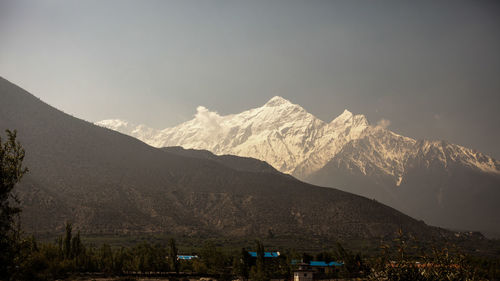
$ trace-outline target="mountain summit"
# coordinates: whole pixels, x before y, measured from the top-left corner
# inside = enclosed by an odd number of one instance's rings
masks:
[[[275,96],[269,100],[264,106],[272,107],[281,106],[293,106],[293,104],[291,102],[284,98],[279,96]]]
[[[261,107],[248,110],[238,114],[222,116],[201,106],[198,107],[194,119],[164,130],[155,130],[143,125],[137,125],[118,119],[103,120],[95,124],[133,136],[155,147],[180,146],[189,149],[206,149],[218,155],[229,154],[256,158],[267,162],[280,171],[300,178],[305,179],[322,168],[338,154],[345,145],[352,141],[370,139],[376,140],[377,144],[370,148],[379,153],[380,157],[370,162],[392,176],[395,183],[399,182],[403,167],[393,162],[400,162],[426,148],[419,146],[422,142],[393,133],[382,126],[371,126],[364,115],[355,115],[347,109],[329,123],[320,120],[301,107],[280,96],[275,96]],[[500,175],[500,163],[488,156],[454,144],[449,144],[448,148],[454,151],[453,161],[460,161],[471,168]],[[358,163],[357,167],[362,170],[366,170],[363,163]],[[435,157],[442,157],[436,153]]]
[[[360,134],[369,124],[363,115],[354,115],[347,110],[329,124],[308,113],[304,108],[276,95],[261,107],[248,110],[238,114],[222,116],[203,107],[198,107],[194,119],[174,127],[161,130],[154,130],[142,125],[131,125],[127,122],[118,119],[101,121],[96,124],[133,136],[155,147],[180,146],[189,149],[205,149],[219,155],[228,154],[256,158],[267,162],[282,172],[287,173],[303,178],[324,166],[345,143],[352,139],[359,138]]]
[[[479,152],[451,143],[440,141],[417,140],[397,134],[387,129],[383,124],[371,125],[365,116],[354,114],[347,110],[328,123],[316,118],[302,107],[276,95],[262,106],[236,114],[222,116],[203,107],[198,107],[195,117],[191,120],[174,127],[156,131],[143,125],[132,125],[122,120],[103,120],[96,124],[133,136],[155,147],[181,146],[187,149],[206,149],[217,155],[229,154],[255,158],[265,161],[278,170],[314,184],[334,187],[375,199],[431,223],[454,228],[480,230],[490,233],[500,233],[500,208],[490,198],[500,198],[500,162]],[[469,210],[461,206],[477,204],[482,207]]]

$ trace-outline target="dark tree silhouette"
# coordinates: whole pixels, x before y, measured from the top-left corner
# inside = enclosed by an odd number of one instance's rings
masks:
[[[169,258],[171,263],[171,267],[172,267],[178,275],[179,272],[179,260],[177,259],[178,251],[175,241],[172,237],[169,241]]]
[[[67,259],[71,258],[71,249],[72,231],[72,224],[68,222],[67,222],[65,227],[66,233],[65,231],[64,246],[64,257]]]
[[[13,273],[15,257],[17,253],[19,238],[19,229],[16,225],[16,218],[21,210],[18,206],[19,201],[13,192],[15,185],[20,181],[22,176],[29,170],[23,166],[23,161],[25,156],[25,152],[20,143],[16,139],[16,131],[6,130],[7,138],[4,143],[0,137],[0,280],[8,280]]]

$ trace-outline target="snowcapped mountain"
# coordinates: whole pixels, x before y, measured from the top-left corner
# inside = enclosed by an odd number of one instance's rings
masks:
[[[307,176],[304,180],[314,184],[334,187],[367,197],[372,198],[431,224],[457,229],[479,230],[489,235],[498,237],[500,233],[500,207],[497,202],[500,197],[500,163],[488,156],[468,148],[442,141],[415,140],[398,135],[382,128],[371,127],[364,131],[363,136],[346,144],[331,160],[320,169]]]
[[[370,125],[365,116],[353,114],[347,110],[328,123],[317,118],[301,107],[281,97],[273,97],[265,105],[236,114],[222,116],[200,105],[193,119],[172,128],[157,130],[119,120],[104,120],[95,124],[133,136],[155,147],[181,146],[187,149],[204,149],[218,155],[230,154],[264,160],[278,170],[314,184],[333,187],[375,199],[415,217],[437,225],[461,229],[478,230],[500,236],[500,207],[496,202],[500,197],[500,162],[486,155],[468,148],[442,141],[417,140],[396,134],[381,125]]]
[[[378,241],[378,237],[394,238],[400,226],[420,239],[437,239],[444,236],[454,239],[454,233],[424,224],[378,202],[335,189],[312,186],[278,172],[262,161],[234,156],[216,156],[206,151],[185,150],[178,147],[156,149],[132,138],[94,125],[66,114],[42,102],[32,95],[0,77],[0,128],[17,128],[19,139],[27,153],[24,164],[31,170],[16,187],[16,194],[21,202],[23,227],[27,232],[54,235],[63,231],[65,222],[70,221],[85,234],[120,234],[135,235],[160,233],[178,236],[208,238],[216,236],[243,241],[249,237],[265,237],[271,230],[283,244],[300,240],[317,248],[326,243],[333,243],[340,238],[344,241],[356,240]],[[122,123],[120,127],[125,128],[130,125]]]
[[[137,138],[155,147],[181,146],[187,149],[201,149],[208,150],[217,155],[229,154],[260,159],[267,162],[280,171],[305,179],[322,168],[331,161],[341,161],[334,156],[344,149],[343,157],[349,157],[349,165],[359,168],[363,174],[370,173],[369,169],[375,169],[392,177],[396,183],[401,182],[405,167],[406,160],[419,153],[429,155],[429,151],[436,151],[432,156],[441,161],[448,161],[447,157],[437,151],[443,151],[433,142],[425,141],[426,146],[413,139],[396,134],[380,126],[370,125],[364,115],[354,115],[347,110],[329,123],[320,120],[301,107],[281,97],[276,96],[269,100],[265,105],[236,114],[222,116],[199,105],[195,118],[175,127],[157,130],[118,119],[104,120],[96,124]],[[446,150],[450,152],[450,159],[460,161],[469,166],[492,173],[500,173],[500,163],[489,157],[460,146],[449,144]],[[345,152],[350,149],[350,153]]]
[[[361,174],[370,176],[377,175],[384,176],[397,186],[401,184],[404,178],[404,174],[411,164],[418,159],[423,162],[423,167],[429,169],[438,166],[443,169],[447,169],[449,165],[462,165],[471,169],[487,173],[500,174],[500,162],[488,156],[481,153],[465,147],[443,141],[416,140],[396,134],[383,128],[377,127],[369,127],[364,130],[362,135],[358,138],[348,143],[333,157],[329,161],[328,165],[344,166],[345,169],[354,170]],[[315,175],[308,174],[308,177]]]
[[[442,165],[443,168],[448,168],[449,165],[459,163],[465,166],[479,171],[488,172],[499,174],[500,172],[500,162],[493,159],[492,158],[477,151],[443,141],[430,141],[424,140],[417,143],[418,148],[416,152],[415,158],[423,159],[425,161],[425,165],[428,169],[433,164]]]
[[[365,117],[361,115],[354,115],[347,110],[330,123],[323,122],[299,106],[279,97],[274,97],[263,106],[237,114],[222,116],[201,106],[197,108],[195,118],[172,128],[161,130],[155,130],[142,125],[136,125],[117,119],[100,121],[95,124],[105,127],[133,136],[155,147],[181,146],[187,149],[206,149],[218,155],[227,154],[256,158],[267,162],[282,172],[297,175],[306,175],[320,168],[329,161],[342,146],[350,140],[359,138],[363,130],[369,126]]]

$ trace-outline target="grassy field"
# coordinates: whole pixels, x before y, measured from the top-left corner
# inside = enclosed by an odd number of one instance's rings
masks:
[[[210,242],[225,252],[236,252],[241,250],[241,248],[252,249],[255,245],[255,240],[262,241],[266,248],[278,251],[290,250],[291,249],[301,252],[313,253],[333,250],[337,248],[337,243],[339,243],[347,249],[367,255],[377,255],[379,252],[380,240],[352,239],[327,240],[323,238],[311,237],[298,237],[286,236],[264,237],[212,237],[180,236],[165,234],[82,234],[82,241],[87,245],[94,247],[98,247],[104,244],[109,244],[112,248],[127,247],[132,247],[136,245],[144,243],[155,244],[167,244],[170,237],[175,239],[180,252],[186,254],[199,252],[205,243]],[[44,242],[54,242],[60,234],[42,235],[38,235],[37,239]]]

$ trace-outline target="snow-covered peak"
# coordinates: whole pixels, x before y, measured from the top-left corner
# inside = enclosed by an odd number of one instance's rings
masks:
[[[94,123],[97,125],[111,129],[117,131],[124,133],[132,132],[135,128],[137,125],[121,119],[107,119]]]
[[[406,160],[417,153],[431,155],[433,159],[438,159],[447,164],[449,160],[458,161],[485,171],[500,173],[500,163],[489,157],[461,147],[446,143],[425,143],[415,146],[415,140],[398,135],[388,130],[389,121],[372,126],[364,115],[355,115],[347,109],[330,123],[325,123],[308,112],[304,108],[276,95],[261,107],[250,109],[237,114],[221,115],[202,106],[197,107],[194,118],[177,126],[159,131],[143,125],[136,125],[120,119],[103,120],[95,124],[133,136],[155,147],[181,146],[187,149],[206,149],[217,155],[228,154],[256,158],[267,162],[280,171],[303,179],[322,168],[335,157],[340,161],[347,161],[351,167],[358,167],[363,174],[379,171],[388,176],[394,177],[396,184],[400,184],[404,173]]]
[[[263,106],[268,107],[284,106],[288,106],[293,105],[291,102],[284,98],[280,96],[274,96]]]
[[[439,160],[439,164],[446,168],[452,163],[454,164],[458,163],[465,166],[478,169],[485,172],[500,174],[500,162],[486,155],[474,150],[442,140],[437,141],[421,140],[417,142],[418,147],[416,154],[420,159],[424,159],[427,161],[426,165],[430,165],[433,160],[435,164]]]
[[[155,137],[159,132],[158,130],[145,126],[147,125],[139,124],[139,125],[120,119],[106,119],[108,120],[103,120],[95,123],[96,125],[117,131],[124,134],[132,136],[140,140],[149,144],[149,140]]]
[[[331,126],[336,127],[349,125],[357,127],[362,126],[367,126],[369,125],[368,121],[364,115],[355,115],[351,112],[349,110],[345,109],[342,114],[341,114],[333,120],[330,123]]]
[[[345,109],[342,114],[341,114],[335,118],[332,122],[333,123],[344,123],[351,119],[353,117],[353,113],[346,109]]]
[[[124,120],[118,119],[108,119],[104,120],[96,122],[97,125],[108,126],[115,126],[119,127],[124,126],[128,126],[128,122]]]

